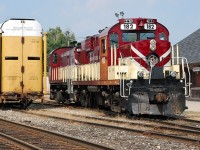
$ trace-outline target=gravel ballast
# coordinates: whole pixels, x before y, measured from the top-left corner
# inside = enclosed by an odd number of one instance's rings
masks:
[[[67,122],[55,119],[38,116],[15,111],[13,110],[4,110],[0,109],[0,118],[33,126],[35,126],[58,133],[62,134],[69,135],[79,138],[84,139],[91,142],[107,145],[115,149],[120,150],[140,149],[151,150],[155,150],[159,149],[166,150],[189,150],[187,149],[194,150],[198,150],[199,148],[192,145],[188,145],[184,143],[175,142],[170,140],[170,141],[163,139],[159,139],[151,137],[145,136],[131,132],[119,130],[100,127],[79,123],[73,122]],[[61,113],[69,113],[86,115],[91,116],[98,116],[102,113],[94,113],[94,111],[82,109],[73,110],[67,107],[57,108],[47,108],[49,109],[44,108],[35,110],[29,109],[29,111],[41,111],[43,110],[48,111],[48,110]],[[32,104],[30,108],[35,108]]]

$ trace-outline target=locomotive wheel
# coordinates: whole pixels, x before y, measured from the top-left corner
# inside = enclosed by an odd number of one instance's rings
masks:
[[[53,93],[51,91],[50,94],[50,100],[56,99],[55,98],[55,97]]]
[[[57,91],[59,92],[56,92],[56,96],[55,100],[59,103],[62,103],[60,102],[64,103],[63,97],[61,91]]]
[[[99,107],[99,103],[100,95],[97,91],[94,95],[94,105],[95,107]]]
[[[22,109],[26,109],[28,106],[28,100],[25,100],[21,102],[20,105]]]
[[[111,96],[110,97],[111,106],[111,110],[115,112],[119,112],[119,114],[122,110],[121,109],[121,100],[119,94],[119,92],[117,92]]]
[[[83,107],[87,107],[88,105],[88,100],[89,102],[88,95],[87,93],[83,93],[82,91],[80,98],[81,106]]]
[[[99,93],[95,92],[91,92],[90,91],[89,96],[88,106],[93,108],[97,108],[98,106],[98,102],[100,95]]]

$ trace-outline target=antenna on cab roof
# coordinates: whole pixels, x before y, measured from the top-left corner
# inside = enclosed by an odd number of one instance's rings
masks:
[[[115,13],[115,15],[119,20],[119,17],[120,15],[122,19],[124,15],[124,12],[122,11],[119,13]]]

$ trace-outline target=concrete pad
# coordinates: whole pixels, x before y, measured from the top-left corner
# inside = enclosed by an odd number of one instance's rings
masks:
[[[200,112],[200,101],[190,101],[186,100],[186,106],[189,108],[185,111],[189,111]]]

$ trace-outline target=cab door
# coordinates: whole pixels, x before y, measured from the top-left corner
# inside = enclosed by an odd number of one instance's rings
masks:
[[[101,39],[100,37],[100,80],[108,80],[108,56],[107,43],[107,39],[106,37],[102,37]]]

